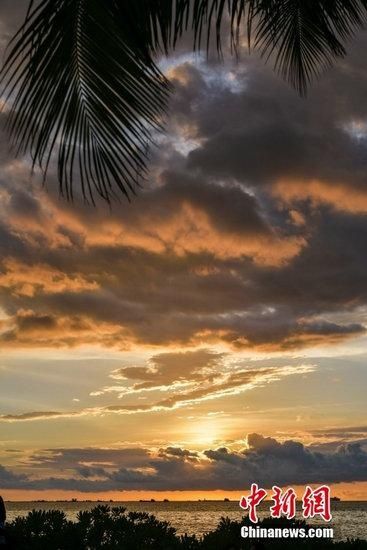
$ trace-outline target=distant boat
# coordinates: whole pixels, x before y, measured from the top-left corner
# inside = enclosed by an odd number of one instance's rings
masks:
[[[163,501],[164,502],[169,502],[169,500],[165,498]]]
[[[332,496],[330,500],[334,502],[340,502],[341,500],[342,499],[336,496],[333,497]]]
[[[230,499],[226,497],[225,499],[224,497],[224,502],[230,502]]]

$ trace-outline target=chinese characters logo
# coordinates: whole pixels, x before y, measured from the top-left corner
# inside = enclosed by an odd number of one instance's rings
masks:
[[[330,503],[330,487],[323,485],[315,489],[307,486],[302,497],[302,514],[305,519],[313,518],[317,516],[328,522],[332,519]],[[270,508],[271,517],[276,518],[284,516],[288,519],[294,518],[296,514],[296,507],[297,495],[293,488],[289,488],[284,491],[277,486],[273,486],[271,495],[270,496],[273,504]],[[244,510],[248,510],[249,514],[249,519],[254,523],[258,523],[257,508],[264,499],[268,496],[268,492],[264,488],[259,488],[257,484],[253,482],[250,493],[247,497],[242,496],[240,500],[240,507]]]

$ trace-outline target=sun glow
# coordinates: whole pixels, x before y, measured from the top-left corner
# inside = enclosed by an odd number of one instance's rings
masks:
[[[215,444],[219,440],[221,435],[220,430],[217,423],[213,420],[209,420],[201,423],[201,421],[191,427],[189,431],[189,443],[198,447],[202,446],[206,446]]]

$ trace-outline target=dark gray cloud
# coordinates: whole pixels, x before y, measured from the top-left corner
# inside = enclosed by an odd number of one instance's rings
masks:
[[[347,58],[315,85],[306,101],[301,99],[256,58],[244,57],[239,65],[200,62],[195,66],[186,56],[173,58],[169,71],[177,89],[171,104],[167,135],[162,138],[162,146],[154,155],[150,180],[132,205],[115,205],[111,210],[61,202],[55,192],[55,175],[51,172],[47,182],[49,193],[42,192],[38,181],[29,182],[27,162],[13,160],[10,154],[1,154],[0,181],[0,301],[8,319],[1,320],[0,339],[3,346],[75,346],[93,342],[122,349],[134,345],[209,344],[220,341],[237,348],[285,350],[332,343],[365,334],[365,317],[354,318],[356,308],[364,307],[367,299],[365,242],[367,238],[365,176],[367,167],[365,94],[367,90],[367,75],[361,60],[367,38],[363,33]],[[10,30],[11,11],[8,4],[0,16]],[[342,321],[336,316],[348,314]]]
[[[0,7],[0,50],[1,60],[5,47],[7,46],[10,39],[19,27],[25,15],[29,1],[27,0],[17,0],[17,2],[10,0],[2,0]]]
[[[195,129],[195,137],[202,143],[189,154],[189,165],[215,177],[233,178],[249,186],[254,187],[274,184],[277,180],[290,178],[298,180],[321,179],[332,188],[337,183],[365,189],[366,164],[364,121],[366,114],[363,98],[367,92],[365,69],[361,62],[367,35],[361,35],[350,56],[324,76],[319,83],[315,84],[306,100],[300,98],[269,71],[264,69],[261,61],[246,59],[248,74],[243,91],[219,88],[219,93],[206,94],[203,84],[203,95],[195,118],[190,112],[189,117]]]
[[[103,449],[90,447],[91,448],[72,448],[68,449],[60,448],[46,449],[40,452],[33,454],[22,463],[31,467],[35,470],[47,467],[53,467],[65,471],[72,470],[76,467],[102,467],[115,469],[122,467],[133,467],[137,464],[147,466],[151,457],[151,453],[148,449],[134,447],[120,448],[107,448]]]
[[[5,489],[14,487],[21,486],[22,483],[26,483],[28,479],[26,475],[19,475],[12,472],[6,468],[0,465],[0,487]]]
[[[37,478],[24,474],[19,475],[0,467],[0,483],[2,487],[12,489],[53,489],[76,490],[88,492],[115,490],[209,490],[214,489],[233,490],[248,489],[253,481],[269,489],[273,484],[282,485],[367,481],[367,453],[359,443],[342,444],[335,452],[321,452],[313,450],[296,441],[290,440],[281,443],[274,439],[257,434],[250,434],[247,438],[248,447],[241,451],[234,452],[227,448],[210,449],[200,453],[185,449],[169,447],[158,452],[132,449],[123,450],[74,449],[68,450],[58,449],[54,451],[35,455],[32,460],[37,464]],[[72,474],[64,471],[65,477],[41,477],[40,470],[47,469],[50,465],[73,470]]]

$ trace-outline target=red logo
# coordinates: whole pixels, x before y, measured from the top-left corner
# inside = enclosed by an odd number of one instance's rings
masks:
[[[270,509],[271,517],[275,518],[279,518],[283,515],[289,519],[295,518],[296,512],[296,503],[297,497],[296,493],[292,487],[283,492],[279,487],[273,486],[272,490],[273,492],[271,498],[274,502],[274,505]]]
[[[313,518],[318,515],[328,523],[332,518],[330,502],[331,494],[330,487],[323,485],[315,489],[307,486],[302,497],[302,514],[305,519]],[[271,495],[269,495],[274,504],[268,508],[272,518],[279,518],[283,516],[289,519],[295,518],[296,510],[297,495],[293,487],[283,491],[279,486],[273,486]],[[264,499],[268,496],[268,492],[264,488],[259,488],[257,484],[253,482],[250,493],[247,497],[242,496],[239,505],[244,510],[248,510],[250,520],[254,523],[258,522],[257,508]]]
[[[330,489],[327,485],[323,485],[313,491],[311,487],[307,486],[302,500],[303,518],[312,518],[318,515],[326,521],[328,522],[332,519],[330,503]]]
[[[250,520],[254,523],[258,523],[257,511],[257,507],[267,495],[267,491],[261,488],[259,489],[257,484],[253,483],[251,486],[251,491],[248,497],[242,497],[240,501],[240,507],[245,510],[249,509],[249,516]]]

